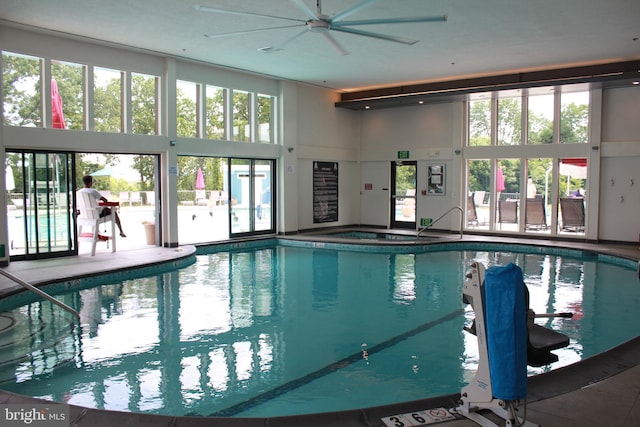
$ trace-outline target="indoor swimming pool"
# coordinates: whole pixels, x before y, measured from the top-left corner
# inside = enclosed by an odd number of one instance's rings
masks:
[[[637,336],[640,293],[635,262],[586,252],[532,246],[464,243],[405,246],[344,245],[274,239],[257,247],[239,245],[229,250],[199,254],[194,265],[130,280],[124,277],[91,288],[79,281],[48,289],[81,313],[81,329],[74,325],[70,315],[48,302],[17,302],[15,297],[0,301],[0,388],[17,393],[91,408],[173,415],[263,417],[355,409],[457,393],[474,375],[478,359],[476,338],[462,330],[474,315],[460,298],[465,274],[473,261],[489,266],[514,263],[522,268],[531,296],[531,308],[538,312],[573,312],[573,318],[542,319],[536,322],[570,336],[570,346],[556,351],[559,361],[545,367],[528,369],[530,376],[573,363],[606,350]]]

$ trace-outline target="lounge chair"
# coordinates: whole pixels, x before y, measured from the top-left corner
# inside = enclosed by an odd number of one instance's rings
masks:
[[[76,219],[78,230],[78,241],[88,241],[92,242],[91,255],[95,256],[97,242],[113,240],[111,249],[111,253],[116,251],[115,228],[115,219],[112,209],[112,214],[100,217],[100,213],[104,207],[99,206],[96,199],[83,191],[77,191],[77,203],[78,215]],[[110,236],[102,235],[99,232],[99,225],[111,221],[111,232]]]
[[[467,215],[466,214],[467,224],[469,225],[473,225],[477,226],[479,225],[476,208],[474,196],[473,194],[468,196],[466,209]]]
[[[518,202],[515,200],[511,200],[498,201],[498,219],[499,223],[518,223],[518,208],[517,210]]]
[[[575,232],[584,232],[585,216],[584,202],[582,198],[560,198],[560,206],[562,221],[562,225],[561,229],[564,231]]]
[[[525,208],[525,227],[529,230],[546,230],[548,227],[546,220],[545,200],[541,197],[536,197],[532,198],[527,198]]]

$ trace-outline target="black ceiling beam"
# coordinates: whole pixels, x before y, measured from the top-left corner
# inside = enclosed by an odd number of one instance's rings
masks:
[[[343,93],[340,101],[335,104],[335,107],[353,109],[376,108],[387,108],[411,104],[418,99],[427,100],[439,97],[498,90],[519,89],[531,87],[597,82],[628,79],[640,79],[640,60],[592,65],[568,68],[508,74],[493,76],[410,85]]]

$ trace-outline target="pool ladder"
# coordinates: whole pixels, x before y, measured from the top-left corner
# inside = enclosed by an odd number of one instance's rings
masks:
[[[427,225],[419,230],[416,237],[419,238],[422,233],[427,229],[431,227],[441,219],[450,213],[455,210],[460,210],[460,239],[464,238],[463,237],[464,215],[464,210],[459,206],[454,206],[448,210],[443,214]]]
[[[80,321],[80,316],[78,312],[72,308],[50,295],[16,276],[10,273],[3,269],[0,269],[0,273],[11,280],[29,290],[35,293],[45,299],[60,307],[70,313],[74,316]]]

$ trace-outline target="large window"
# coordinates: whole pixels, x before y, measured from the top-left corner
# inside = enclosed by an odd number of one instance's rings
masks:
[[[504,232],[556,234],[584,236],[588,197],[586,193],[588,171],[585,144],[589,143],[589,92],[578,86],[534,88],[521,92],[507,91],[470,95],[468,103],[468,146],[476,148],[465,153],[466,160],[467,192],[466,205],[467,227]]]

